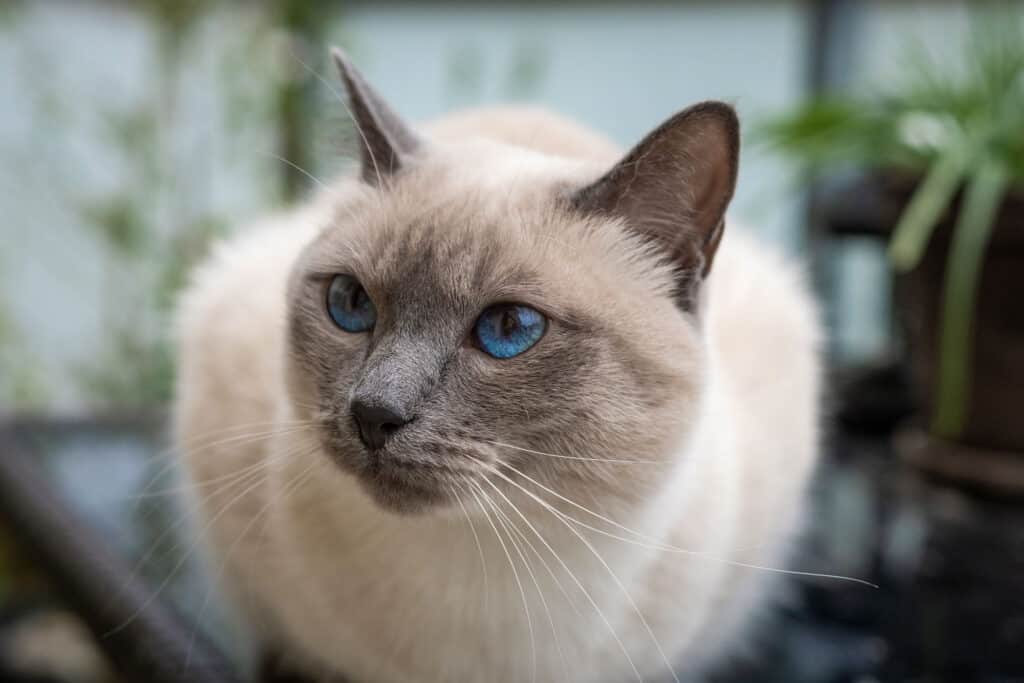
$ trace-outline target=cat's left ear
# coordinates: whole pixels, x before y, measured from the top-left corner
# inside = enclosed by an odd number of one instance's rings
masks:
[[[350,104],[350,114],[357,128],[356,136],[360,146],[361,172],[363,180],[372,185],[382,185],[387,177],[399,171],[407,160],[417,152],[421,145],[419,138],[387,104],[379,94],[365,80],[343,51],[335,47],[330,50],[347,91]]]
[[[737,177],[739,145],[739,123],[733,107],[720,102],[703,102],[678,113],[649,134],[609,171],[594,183],[574,193],[572,201],[577,210],[621,217],[626,225],[667,252],[678,269],[680,302],[684,308],[693,309],[700,283],[708,274],[724,229],[724,214],[733,194]]]

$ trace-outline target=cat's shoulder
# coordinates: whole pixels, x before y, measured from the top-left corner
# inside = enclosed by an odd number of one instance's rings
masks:
[[[314,237],[326,219],[323,202],[313,202],[303,207],[269,216],[245,227],[214,245],[208,257],[192,272],[190,280],[178,301],[176,320],[177,344],[182,377],[201,385],[216,382],[246,383],[248,378],[263,379],[262,368],[271,368],[275,363],[279,345],[276,332],[283,329],[286,309],[286,289],[291,268],[302,250]]]
[[[812,394],[817,383],[823,334],[818,305],[812,293],[806,268],[799,260],[740,226],[731,223],[727,228],[708,283],[707,316],[708,330],[717,353],[729,372],[737,379],[752,386],[766,385],[779,380],[805,385]]]
[[[800,259],[788,254],[779,246],[766,240],[742,225],[730,221],[719,253],[715,258],[710,285],[713,308],[725,313],[744,308],[749,317],[755,308],[776,319],[779,326],[796,326],[808,335],[816,336],[819,325],[817,304],[812,294],[806,266]]]

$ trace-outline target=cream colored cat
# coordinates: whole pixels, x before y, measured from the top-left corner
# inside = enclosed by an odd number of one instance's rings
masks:
[[[361,141],[362,171],[326,188],[311,205],[269,220],[225,243],[199,272],[182,304],[177,434],[215,569],[264,650],[282,656],[312,679],[343,675],[355,681],[597,681],[668,680],[692,674],[734,646],[738,630],[764,595],[771,573],[751,566],[780,566],[815,459],[820,337],[815,312],[797,271],[745,236],[722,227],[736,177],[738,126],[733,110],[719,102],[696,105],[667,120],[624,157],[606,140],[572,123],[534,109],[500,109],[457,114],[413,132],[337,53]]]

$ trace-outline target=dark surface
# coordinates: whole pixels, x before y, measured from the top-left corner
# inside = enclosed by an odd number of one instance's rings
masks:
[[[786,580],[791,590],[748,639],[748,654],[737,658],[711,679],[716,683],[747,681],[810,683],[891,681],[1024,682],[1024,503],[970,492],[927,478],[894,457],[887,433],[895,416],[876,410],[867,416],[841,409],[827,449],[828,456],[815,484],[808,532],[790,568],[856,577],[878,583],[878,589],[836,580],[803,578]],[[189,546],[181,544],[173,478],[158,475],[168,461],[159,453],[160,431],[153,423],[22,425],[23,436],[34,448],[49,478],[81,514],[81,520],[101,533],[128,562],[129,571],[157,593],[157,601],[174,604],[190,621],[181,634],[187,641],[195,630],[218,631],[216,603],[189,560]],[[866,382],[875,391],[884,391],[888,380],[876,378]]]
[[[791,566],[864,578],[879,585],[873,588],[815,579],[797,579],[792,603],[775,611],[757,635],[756,654],[713,680],[717,683],[728,681],[805,681],[812,682],[899,681],[993,682],[1024,681],[1024,507],[1021,503],[971,494],[926,478],[895,459],[885,443],[846,435],[835,440],[832,457],[817,479],[810,531],[800,556]]]
[[[896,457],[891,438],[913,411],[906,372],[893,364],[833,377],[840,399],[824,462],[813,485],[807,532],[789,568],[858,577],[878,585],[874,588],[833,580],[796,579],[790,601],[770,612],[753,636],[752,655],[728,664],[712,681],[718,683],[746,681],[852,683],[895,681],[974,683],[1024,681],[1024,500],[931,477]]]

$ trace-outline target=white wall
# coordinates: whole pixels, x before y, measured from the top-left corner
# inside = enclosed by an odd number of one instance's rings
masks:
[[[420,118],[435,117],[455,107],[512,100],[536,102],[585,122],[627,147],[674,112],[703,99],[723,99],[736,105],[745,121],[785,107],[802,95],[805,51],[802,3],[791,2],[596,5],[576,3],[569,6],[446,4],[431,9],[409,2],[359,5],[345,13],[335,34],[349,44],[361,68],[403,114]],[[773,239],[794,245],[797,231],[791,204],[779,201],[784,184],[779,163],[751,149],[744,152],[734,215]],[[514,87],[515,66],[532,58],[536,59],[536,82],[525,94]],[[470,84],[462,87],[453,76],[466,61]]]

